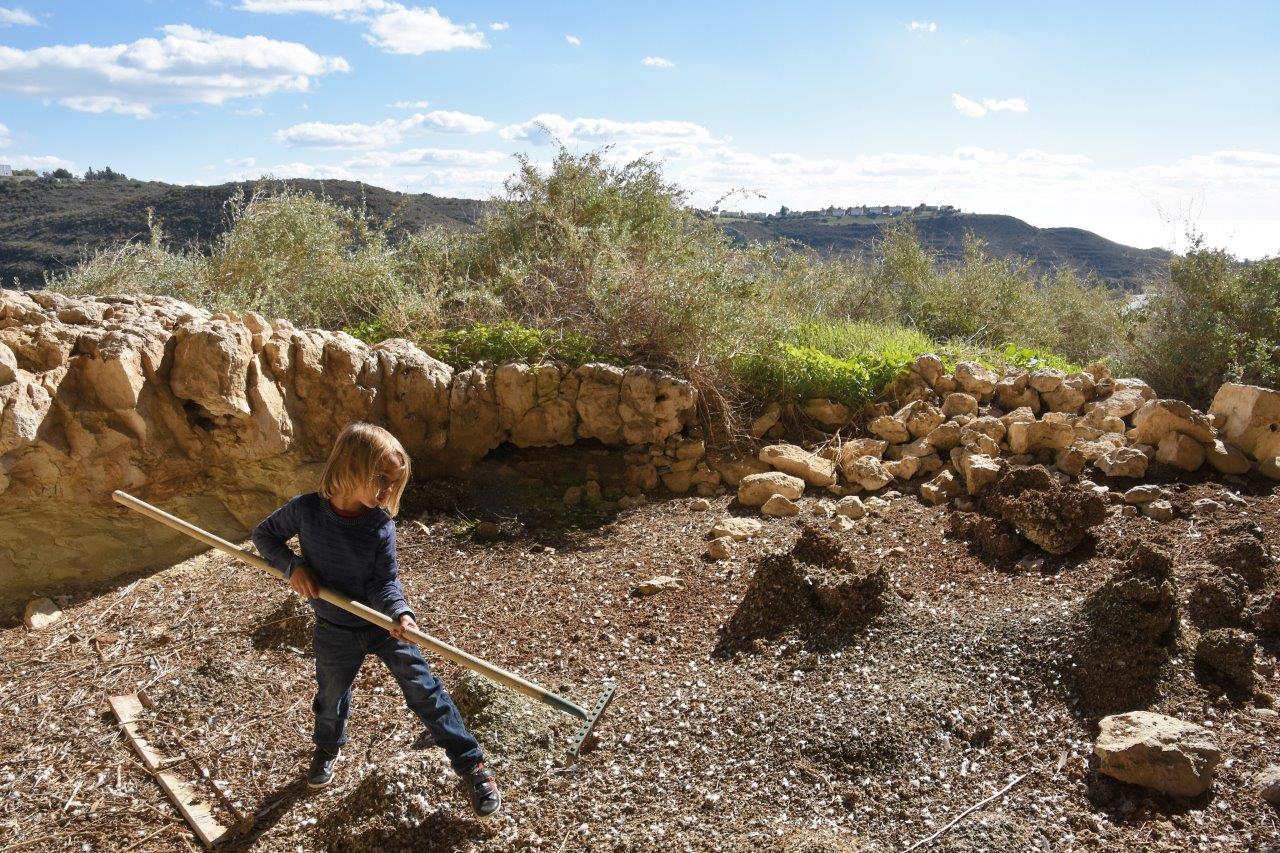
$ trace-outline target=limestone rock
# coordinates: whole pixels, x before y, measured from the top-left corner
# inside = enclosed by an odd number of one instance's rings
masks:
[[[1205,445],[1204,449],[1207,461],[1219,473],[1238,476],[1247,474],[1253,466],[1250,460],[1238,447],[1218,439],[1210,445]]]
[[[1182,401],[1166,399],[1148,400],[1133,416],[1134,431],[1132,437],[1135,443],[1157,445],[1170,432],[1182,433],[1203,444],[1212,442],[1215,437],[1208,418]]]
[[[582,365],[574,372],[580,383],[575,405],[579,420],[578,438],[594,438],[608,445],[622,444],[623,438],[623,425],[619,410],[624,370],[612,365],[594,363]]]
[[[922,400],[918,400],[908,404],[898,411],[893,417],[905,425],[911,438],[922,438],[946,420],[942,412],[931,404]]]
[[[1156,500],[1142,505],[1141,511],[1143,515],[1156,521],[1162,522],[1171,520],[1174,516],[1174,509],[1171,503],[1166,500]]]
[[[1223,423],[1222,429],[1225,439],[1238,447],[1256,461],[1280,456],[1280,392],[1260,387],[1233,383],[1224,383],[1217,392],[1210,406],[1210,413],[1219,417]]]
[[[978,401],[972,394],[957,392],[947,395],[943,402],[942,412],[948,419],[957,415],[977,415],[979,406]]]
[[[773,494],[761,507],[761,513],[768,517],[774,518],[791,517],[799,514],[799,507],[791,500],[781,494]]]
[[[633,589],[633,594],[639,597],[649,597],[667,590],[679,590],[684,588],[683,582],[676,578],[671,576],[662,575],[651,578],[641,582]]]
[[[1157,448],[1156,459],[1160,462],[1189,472],[1197,470],[1203,465],[1205,458],[1205,451],[1202,444],[1185,434],[1178,432],[1169,432],[1161,439]]]
[[[492,368],[485,362],[456,374],[450,388],[450,417],[447,442],[448,453],[456,460],[466,460],[467,464],[478,460],[502,442],[507,435],[502,428]]]
[[[817,398],[804,401],[802,412],[825,428],[832,430],[840,429],[849,423],[852,415],[848,407],[824,398]]]
[[[905,456],[897,461],[882,462],[882,466],[893,478],[903,481],[907,481],[915,477],[920,469],[921,464],[918,457],[910,456]]]
[[[908,442],[912,436],[906,424],[894,416],[881,416],[873,419],[868,423],[868,428],[871,433],[883,439],[890,444],[898,444]]]
[[[1142,485],[1132,487],[1123,494],[1124,503],[1132,505],[1142,505],[1156,500],[1161,498],[1163,491],[1159,486],[1153,485]]]
[[[1003,463],[998,458],[994,458],[985,454],[976,453],[964,455],[960,467],[961,472],[964,476],[965,488],[969,495],[978,495],[999,477],[1004,467]]]
[[[951,499],[964,492],[964,486],[952,471],[944,470],[932,480],[922,485],[920,489],[920,496],[923,501],[931,505],[938,505],[946,503]]]
[[[862,519],[866,514],[866,510],[860,498],[856,496],[846,496],[837,503],[835,509],[835,515],[853,519]]]
[[[1136,448],[1124,447],[1108,451],[1098,458],[1095,464],[1100,471],[1107,476],[1112,477],[1141,478],[1147,473],[1148,459],[1146,455]]]
[[[726,484],[736,488],[740,483],[742,479],[752,474],[765,473],[772,470],[770,466],[753,457],[745,457],[740,459],[728,458],[713,461],[712,465]]]
[[[930,386],[934,386],[944,373],[944,366],[940,357],[932,353],[919,356],[913,363],[911,369],[925,380]]]
[[[1146,401],[1156,399],[1156,394],[1145,381],[1135,378],[1129,377],[1114,380],[1112,394],[1097,401],[1094,410],[1103,414],[1123,418],[1135,413]]]
[[[444,447],[447,440],[450,415],[450,387],[453,377],[453,369],[428,355],[405,339],[387,339],[376,344],[370,349],[381,365],[383,397],[388,429],[399,438],[411,456],[423,456]]]
[[[960,424],[953,421],[939,425],[926,437],[926,441],[938,451],[946,452],[960,445],[963,428]]]
[[[847,478],[869,491],[875,491],[887,485],[893,478],[881,462],[875,456],[866,455],[853,460],[843,469]]]
[[[704,512],[709,510],[711,506],[710,501],[705,498],[695,498],[689,502],[688,509],[693,512]]]
[[[727,537],[735,541],[745,541],[762,530],[762,523],[756,519],[727,516],[718,521],[712,526],[710,534],[713,539]]]
[[[575,374],[563,375],[561,369],[553,364],[530,365],[522,363],[508,363],[498,367],[494,372],[495,395],[498,406],[500,426],[517,447],[568,445],[576,440],[578,421],[576,403],[578,380]]]
[[[760,416],[753,421],[751,428],[751,433],[754,438],[759,439],[763,438],[768,431],[778,422],[781,416],[781,406],[776,402],[772,402]]]
[[[15,354],[11,348],[2,342],[0,342],[0,385],[5,385],[14,381],[17,376],[18,366]]]
[[[750,475],[742,479],[738,487],[738,501],[745,506],[761,506],[771,497],[776,494],[792,500],[798,499],[804,492],[805,482],[800,478],[777,471]]]
[[[1099,772],[1125,782],[1139,785],[1179,797],[1196,797],[1208,790],[1224,755],[1213,733],[1203,727],[1171,717],[1143,710],[1103,718],[1100,723],[1100,733],[1094,747],[1099,761]]]
[[[979,399],[988,398],[994,391],[999,378],[995,372],[975,362],[968,361],[958,363],[954,372],[957,383],[968,393]]]
[[[711,560],[720,561],[731,558],[733,554],[733,544],[735,540],[732,536],[727,535],[714,539],[708,544],[706,554]]]
[[[211,416],[246,417],[251,414],[247,393],[248,365],[253,356],[250,332],[243,326],[218,320],[185,324],[175,330],[174,337],[176,342],[170,378],[170,388],[178,398],[194,402]]]
[[[24,612],[24,625],[31,630],[41,630],[56,622],[62,618],[62,612],[52,600],[46,597],[30,600],[26,605]]]
[[[1075,437],[1073,428],[1065,423],[1042,420],[1030,422],[1014,422],[1009,424],[1007,437],[1010,450],[1016,454],[1029,453],[1041,450],[1049,450],[1056,451],[1065,449],[1070,446]]]
[[[1031,373],[1029,377],[1029,384],[1033,389],[1042,394],[1055,391],[1061,386],[1066,374],[1062,371],[1052,368],[1042,368]]]
[[[836,466],[835,462],[791,444],[776,444],[763,447],[759,454],[759,460],[779,471],[801,478],[810,485],[819,486],[833,485],[836,481]]]
[[[1257,777],[1257,784],[1261,798],[1272,805],[1280,806],[1280,765],[1273,764],[1264,769]]]

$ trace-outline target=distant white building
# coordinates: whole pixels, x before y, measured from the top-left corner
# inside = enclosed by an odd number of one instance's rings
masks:
[[[8,178],[13,176],[11,164],[0,163],[0,177]]]

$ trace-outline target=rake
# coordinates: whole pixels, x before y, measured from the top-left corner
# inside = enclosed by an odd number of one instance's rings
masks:
[[[521,677],[418,630],[406,629],[404,634],[418,645],[493,681],[582,721],[582,725],[570,742],[569,755],[574,758],[614,696],[617,683],[608,679],[595,705],[589,710],[576,704]],[[284,580],[284,574],[263,559],[223,539],[120,490],[115,490],[112,495],[115,501],[174,529]],[[382,613],[358,602],[321,587],[318,597],[371,623],[389,630],[398,626]]]

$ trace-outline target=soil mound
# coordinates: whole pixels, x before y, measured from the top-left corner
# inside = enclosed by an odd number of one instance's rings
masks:
[[[1238,627],[1244,623],[1248,598],[1248,587],[1243,578],[1234,571],[1219,568],[1210,564],[1183,566],[1184,574],[1200,574],[1188,597],[1188,609],[1195,625],[1202,629]]]
[[[1256,590],[1266,585],[1273,575],[1271,554],[1263,541],[1263,531],[1258,525],[1250,521],[1241,521],[1225,525],[1212,538],[1205,549],[1204,559],[1221,568],[1234,571],[1247,583],[1250,589]]]
[[[254,648],[259,650],[276,649],[294,649],[304,652],[310,652],[312,647],[313,612],[300,596],[289,593],[277,608],[252,632],[252,641]]]
[[[1204,680],[1218,684],[1230,691],[1237,691],[1247,694],[1253,689],[1255,679],[1254,666],[1255,660],[1256,638],[1243,631],[1223,627],[1203,633],[1196,647],[1195,660],[1198,675]]]
[[[1076,485],[1062,483],[1044,467],[1038,465],[1025,468],[1007,468],[978,498],[979,513],[958,513],[952,518],[951,529],[954,534],[970,540],[979,552],[990,557],[1008,557],[1020,552],[1023,539],[1052,554],[1068,554],[1084,540],[1090,528],[1106,520],[1107,503],[1096,494]]]
[[[1154,700],[1163,668],[1175,646],[1178,624],[1178,600],[1172,572],[1172,559],[1166,550],[1142,541],[1109,579],[1086,597],[1081,607],[1074,659],[1076,691],[1087,711],[1099,715],[1130,711],[1148,706]]]
[[[755,575],[739,607],[723,628],[717,651],[723,653],[742,649],[756,640],[776,637],[790,630],[796,630],[815,646],[839,645],[888,606],[890,579],[885,567],[857,561],[834,536],[806,525],[790,551],[767,555],[759,561]]]

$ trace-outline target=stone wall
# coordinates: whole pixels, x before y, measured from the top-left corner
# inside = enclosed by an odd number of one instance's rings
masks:
[[[110,492],[120,488],[228,538],[243,537],[256,522],[293,494],[314,489],[320,467],[339,430],[354,420],[383,424],[401,439],[421,476],[460,472],[505,441],[521,447],[563,445],[588,438],[636,452],[675,446],[694,417],[697,396],[691,384],[660,371],[592,364],[573,369],[557,364],[481,364],[456,372],[401,338],[370,346],[342,332],[300,328],[255,314],[213,314],[174,299],[150,296],[68,297],[48,291],[0,291],[0,600],[169,564],[201,549],[200,545],[112,502]]]

